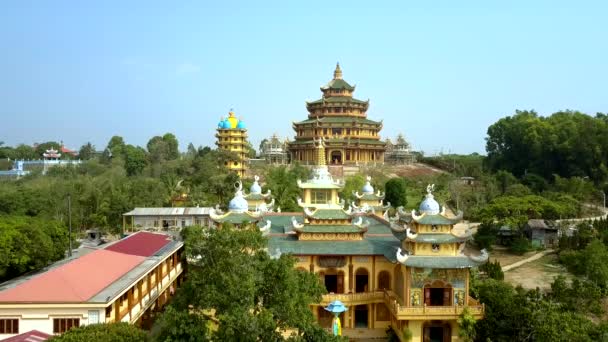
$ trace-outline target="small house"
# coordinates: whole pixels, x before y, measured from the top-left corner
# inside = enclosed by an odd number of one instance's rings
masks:
[[[530,219],[527,223],[524,229],[524,232],[526,236],[531,242],[533,246],[538,247],[555,247],[558,243],[558,228],[547,225],[546,221],[542,219]]]

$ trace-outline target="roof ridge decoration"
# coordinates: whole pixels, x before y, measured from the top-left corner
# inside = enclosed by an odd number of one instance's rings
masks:
[[[303,223],[299,223],[295,217],[296,216],[292,216],[291,218],[291,222],[294,229],[300,229],[304,227],[304,225]]]
[[[260,232],[264,233],[263,234],[267,233],[270,229],[272,222],[270,220],[266,220],[266,224],[264,226],[260,227],[259,228]]]
[[[481,254],[479,256],[475,256],[469,255],[468,258],[476,262],[483,263],[484,263],[488,260],[489,256],[489,255],[486,249],[485,248],[481,250]]]
[[[403,254],[402,255],[403,250],[399,247],[398,249],[397,247],[396,257],[397,261],[402,264],[406,264],[405,263],[409,257],[409,254],[406,250],[405,252],[407,253]]]

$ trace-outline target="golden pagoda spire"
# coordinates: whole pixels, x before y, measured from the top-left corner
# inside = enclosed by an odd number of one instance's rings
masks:
[[[320,138],[317,147],[316,165],[321,166],[326,166],[325,149],[324,142],[322,138]]]
[[[339,63],[339,61],[336,66],[336,68],[334,72],[334,79],[342,79],[342,72]]]

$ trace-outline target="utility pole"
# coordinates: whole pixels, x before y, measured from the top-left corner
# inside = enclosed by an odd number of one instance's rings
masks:
[[[68,216],[69,234],[68,233],[69,241],[69,245],[68,256],[71,257],[72,257],[72,232],[71,213],[71,194],[68,194]]]

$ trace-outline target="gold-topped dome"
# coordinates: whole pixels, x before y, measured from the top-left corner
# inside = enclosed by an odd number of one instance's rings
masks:
[[[229,112],[229,116],[227,119],[230,124],[230,128],[234,129],[235,128],[236,128],[239,122],[239,121],[238,117],[237,119],[234,112],[232,111]]]

